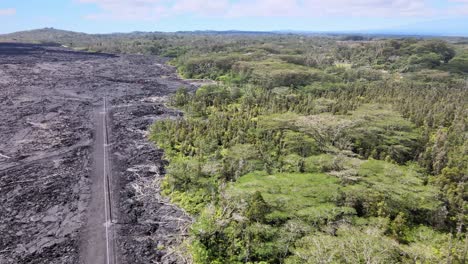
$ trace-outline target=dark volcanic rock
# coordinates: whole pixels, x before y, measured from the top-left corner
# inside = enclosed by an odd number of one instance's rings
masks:
[[[94,126],[93,114],[96,109],[102,106],[103,98],[108,97],[110,102],[111,150],[113,165],[113,177],[114,206],[118,208],[116,219],[118,250],[122,263],[177,263],[177,258],[167,250],[177,245],[179,236],[190,221],[181,210],[167,203],[159,194],[158,180],[163,174],[162,153],[145,140],[146,129],[157,119],[178,114],[162,106],[166,96],[182,85],[190,86],[178,78],[173,68],[164,64],[164,60],[158,57],[131,55],[115,55],[79,52],[57,47],[28,44],[10,44],[0,43],[0,144],[0,264],[27,263],[80,263],[80,248],[81,230],[86,221],[86,213],[90,195],[90,183],[91,159]],[[143,196],[139,191],[144,190]]]

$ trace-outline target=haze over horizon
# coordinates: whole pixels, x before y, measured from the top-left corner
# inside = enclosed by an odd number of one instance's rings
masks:
[[[337,0],[324,1],[312,0],[222,0],[218,1],[200,0],[82,0],[48,0],[29,3],[10,0],[0,0],[0,21],[1,25],[0,34],[46,27],[51,27],[89,33],[102,33],[144,31],[161,31],[166,32],[204,30],[217,30],[268,31],[286,30],[320,32],[402,33],[409,34],[468,36],[468,0],[357,0],[353,1]]]

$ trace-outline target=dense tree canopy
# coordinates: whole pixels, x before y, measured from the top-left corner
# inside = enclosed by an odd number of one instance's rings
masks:
[[[172,98],[171,103],[185,112],[183,119],[159,121],[152,127],[151,139],[165,151],[169,164],[164,186],[165,193],[197,218],[192,230],[190,251],[195,263],[463,263],[466,258],[467,189],[468,153],[467,107],[468,90],[463,60],[466,56],[463,45],[458,46],[439,40],[396,39],[390,40],[373,40],[351,39],[337,40],[292,36],[239,40],[216,46],[216,50],[194,48],[171,61],[185,77],[216,79],[219,84],[201,87],[194,94],[182,87]]]

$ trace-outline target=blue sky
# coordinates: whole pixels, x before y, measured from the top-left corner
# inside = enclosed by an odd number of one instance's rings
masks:
[[[0,0],[0,34],[22,30],[48,27],[92,33],[99,33],[141,31],[218,30],[256,30],[260,31],[281,30],[316,31],[375,31],[384,30],[410,33],[414,31],[418,32],[454,35],[468,35],[468,0]]]

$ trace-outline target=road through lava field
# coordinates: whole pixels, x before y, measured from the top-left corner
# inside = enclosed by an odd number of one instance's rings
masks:
[[[164,64],[165,60],[157,57],[134,55],[117,55],[77,52],[58,47],[40,45],[0,43],[0,182],[0,264],[27,263],[181,263],[174,249],[191,220],[183,212],[160,197],[158,182],[164,173],[164,164],[161,151],[157,150],[146,139],[147,128],[156,120],[179,115],[163,106],[167,96],[181,86],[193,87],[188,83],[178,78],[174,68]]]

